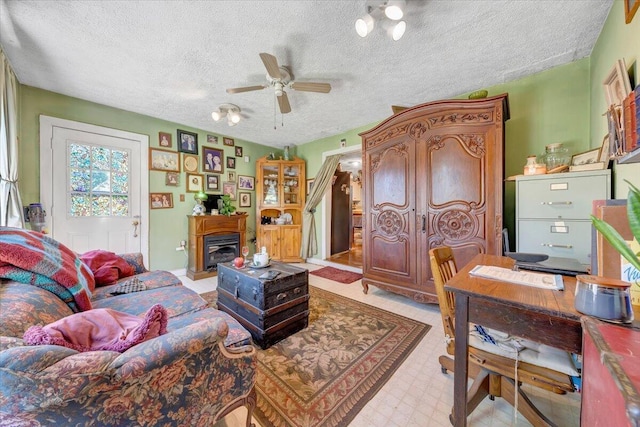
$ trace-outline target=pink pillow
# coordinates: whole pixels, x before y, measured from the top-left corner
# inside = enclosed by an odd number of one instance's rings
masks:
[[[108,285],[114,283],[120,278],[132,276],[135,272],[134,268],[121,257],[112,252],[101,250],[93,250],[80,255],[80,258],[91,270],[94,276],[96,285]]]
[[[102,309],[93,309],[68,316],[46,326],[32,326],[24,333],[23,340],[30,345],[58,345],[70,348],[81,352],[88,351],[105,350],[123,352],[134,345],[159,336],[167,332],[167,310],[159,304],[155,304],[145,313],[144,318],[106,308]]]

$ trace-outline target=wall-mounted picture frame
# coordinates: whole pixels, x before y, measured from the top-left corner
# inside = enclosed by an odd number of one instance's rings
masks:
[[[201,174],[196,174],[186,173],[186,191],[193,193],[202,192],[204,188],[203,184],[204,182],[204,176]]]
[[[169,133],[163,132],[159,132],[159,146],[165,148],[171,148],[172,146],[172,135]]]
[[[229,171],[227,174],[227,180],[231,182],[236,182],[236,173],[232,171]]]
[[[173,186],[175,187],[179,186],[179,178],[180,174],[175,172],[167,172],[165,178],[165,185],[168,186]]]
[[[226,159],[226,164],[227,168],[231,169],[235,169],[235,165],[236,159],[235,157],[228,156]]]
[[[313,186],[315,179],[315,178],[313,179],[307,179],[306,182],[306,192],[307,196],[309,195],[313,187]]]
[[[207,134],[207,143],[216,144],[218,144],[218,136],[209,134]]]
[[[239,207],[251,207],[251,193],[247,192],[240,192],[238,193],[239,199]]]
[[[220,175],[216,174],[207,174],[205,175],[206,179],[206,191],[209,192],[213,192],[220,191]]]
[[[222,160],[224,159],[222,150],[215,149],[206,147],[203,147],[202,168],[203,172],[209,172],[222,173],[224,170],[224,166]]]
[[[199,159],[198,156],[193,155],[189,154],[183,154],[183,168],[185,172],[197,172],[198,170]]]
[[[223,182],[223,195],[228,195],[230,196],[230,200],[236,200],[236,183],[234,182]]]
[[[223,137],[223,144],[227,146],[234,146],[234,140],[233,138]]]
[[[195,133],[177,129],[178,145],[178,151],[186,153],[194,154],[198,155],[198,135]]]
[[[239,146],[235,146],[235,156],[238,157],[243,157],[243,148]]]
[[[572,156],[571,161],[571,166],[575,166],[589,164],[599,162],[601,147],[598,148],[586,151],[586,152],[576,154]]]
[[[239,189],[248,190],[255,190],[255,178],[251,176],[239,175],[238,176],[238,187]]]
[[[149,147],[149,170],[163,171],[180,172],[179,152]]]
[[[613,67],[603,82],[605,90],[605,95],[608,107],[609,105],[621,106],[624,100],[631,92],[631,86],[625,60],[620,58]]]
[[[636,13],[640,6],[640,0],[624,0],[625,18],[625,23],[627,24],[631,23]]]
[[[150,193],[149,197],[150,205],[150,209],[161,209],[172,208],[174,207],[173,202],[173,193]]]

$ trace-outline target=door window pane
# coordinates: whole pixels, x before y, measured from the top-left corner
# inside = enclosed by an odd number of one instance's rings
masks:
[[[73,217],[100,216],[129,216],[130,160],[130,150],[114,149],[103,146],[94,146],[77,142],[68,143],[68,187],[70,204],[69,209],[69,215]]]

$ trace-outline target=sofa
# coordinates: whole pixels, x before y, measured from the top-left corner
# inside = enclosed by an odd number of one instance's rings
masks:
[[[142,254],[126,254],[121,256],[133,267],[135,278],[145,285],[145,290],[117,295],[111,294],[119,284],[133,278],[125,277],[114,284],[95,288],[90,295],[91,310],[104,307],[141,317],[153,304],[161,304],[167,312],[167,333],[140,343],[122,352],[102,350],[81,352],[59,345],[29,345],[22,339],[29,326],[47,325],[73,314],[78,309],[44,287],[3,279],[0,283],[0,425],[17,426],[74,425],[160,426],[210,426],[240,405],[248,408],[247,426],[251,425],[251,415],[256,402],[255,392],[256,352],[249,333],[230,316],[209,306],[199,295],[184,286],[177,277],[167,271],[149,271],[143,266]],[[0,232],[0,266],[4,246]]]

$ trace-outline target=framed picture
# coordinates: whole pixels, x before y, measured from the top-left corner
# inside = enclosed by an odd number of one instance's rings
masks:
[[[199,161],[198,156],[187,154],[183,154],[183,167],[185,172],[197,172],[198,170],[198,165]]]
[[[621,106],[624,100],[631,92],[631,86],[624,59],[619,59],[609,73],[603,82],[605,89],[605,93],[607,105],[612,105]]]
[[[227,168],[231,169],[235,169],[235,163],[236,159],[237,158],[228,156],[226,159]]]
[[[159,146],[162,147],[167,148],[171,148],[172,146],[172,142],[171,133],[159,132]]]
[[[150,196],[150,209],[159,209],[172,208],[174,207],[173,202],[173,193],[150,193],[149,198]]]
[[[173,172],[167,172],[165,178],[165,185],[177,187],[179,184],[179,173]]]
[[[227,175],[228,181],[235,182],[236,182],[236,173],[232,171],[229,171]]]
[[[581,153],[573,155],[571,161],[571,166],[583,165],[587,164],[599,162],[601,147],[594,149]]]
[[[207,134],[207,143],[216,144],[218,144],[218,137],[215,135]]]
[[[186,191],[194,193],[201,192],[203,191],[203,184],[204,176],[200,174],[196,174],[186,173],[186,179],[187,187]]]
[[[235,149],[235,156],[238,157],[243,157],[243,148],[239,146],[236,146]]]
[[[610,140],[609,135],[606,135],[603,140],[602,147],[601,145],[599,156],[599,162],[608,162],[611,156],[610,149]]]
[[[224,168],[222,162],[223,156],[223,152],[220,150],[204,147],[203,147],[202,170],[205,172],[223,172]]]
[[[149,147],[149,169],[152,170],[165,171],[180,172],[179,153],[172,151]]]
[[[223,144],[227,146],[234,146],[234,139],[232,138],[224,137],[223,140]]]
[[[234,182],[223,182],[223,194],[225,195],[229,195],[231,200],[236,200],[236,183]]]
[[[251,193],[247,192],[239,192],[239,206],[242,207],[251,207]]]
[[[315,179],[315,178],[313,179],[307,179],[306,182],[306,190],[307,196],[309,195],[313,187],[313,186]]]
[[[186,153],[194,154],[198,155],[198,146],[197,135],[198,134],[178,129],[177,131],[178,143],[178,151]]]
[[[249,190],[255,190],[255,178],[251,176],[238,175],[238,186],[240,189]]]
[[[640,0],[624,0],[625,16],[625,23],[628,24],[632,21],[636,12],[640,6]]]
[[[216,174],[206,174],[206,191],[219,191],[220,189],[220,175]]]

